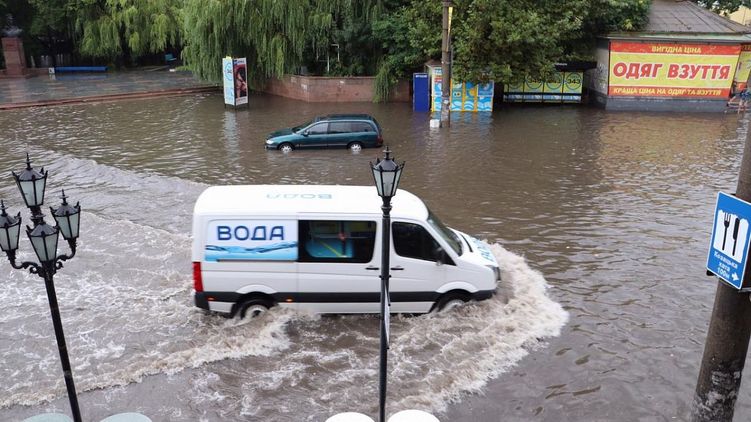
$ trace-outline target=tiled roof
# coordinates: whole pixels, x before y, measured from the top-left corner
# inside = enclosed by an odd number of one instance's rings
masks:
[[[706,9],[690,1],[682,0],[653,0],[649,13],[649,22],[640,33],[676,33],[699,34],[740,34],[751,33],[751,28],[732,21]]]

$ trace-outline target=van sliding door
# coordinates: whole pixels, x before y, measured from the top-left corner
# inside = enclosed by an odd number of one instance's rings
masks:
[[[353,313],[368,312],[378,312],[380,299],[380,283],[378,267],[378,258],[375,254],[377,223],[373,221],[358,220],[308,219],[299,220],[298,280],[299,292],[297,300],[299,309],[315,312]]]

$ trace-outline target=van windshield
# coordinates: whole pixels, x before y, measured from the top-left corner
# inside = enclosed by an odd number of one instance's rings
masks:
[[[462,249],[462,245],[461,241],[454,231],[448,228],[436,215],[431,212],[433,211],[428,210],[428,216],[427,221],[439,234],[460,257],[463,253]]]

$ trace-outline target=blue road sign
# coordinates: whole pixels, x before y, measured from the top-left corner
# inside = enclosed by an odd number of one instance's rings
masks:
[[[737,289],[741,289],[745,270],[749,246],[749,221],[751,221],[751,204],[728,194],[718,192],[712,235],[707,262],[707,269]]]

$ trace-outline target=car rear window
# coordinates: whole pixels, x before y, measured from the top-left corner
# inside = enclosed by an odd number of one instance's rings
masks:
[[[350,125],[352,125],[352,132],[374,132],[374,129],[372,125],[366,122],[354,122]]]

